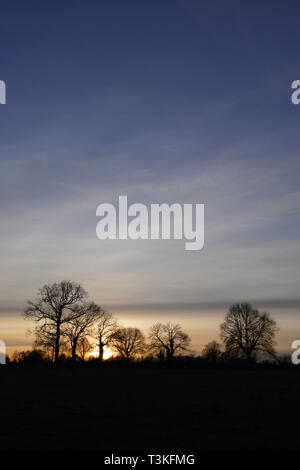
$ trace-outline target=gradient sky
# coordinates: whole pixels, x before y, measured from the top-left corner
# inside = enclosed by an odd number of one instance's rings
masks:
[[[268,309],[280,323],[279,349],[289,350],[291,341],[300,337],[299,306],[300,165],[299,152],[300,107],[291,103],[291,82],[300,78],[299,23],[300,6],[298,1],[150,0],[23,1],[0,0],[0,79],[7,83],[7,105],[0,105],[0,336],[12,350],[29,345],[33,339],[25,335],[28,324],[21,319],[20,313],[44,283],[67,278],[81,282],[94,300],[115,313],[123,324],[147,328],[153,321],[171,319],[182,324],[192,336],[194,350],[200,350],[207,341],[218,337],[218,326],[231,302],[247,300],[259,308]],[[129,203],[205,203],[205,247],[199,252],[185,252],[183,241],[99,241],[96,237],[96,206],[103,202],[115,203],[121,194],[128,195]]]

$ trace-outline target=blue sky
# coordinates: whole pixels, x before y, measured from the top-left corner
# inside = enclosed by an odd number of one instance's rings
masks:
[[[190,0],[136,1],[1,1],[0,16],[0,79],[7,83],[7,105],[0,105],[0,257],[0,310],[11,346],[23,341],[21,329],[26,330],[19,315],[25,304],[43,283],[65,278],[81,281],[95,300],[118,314],[126,324],[131,320],[143,325],[164,317],[166,311],[197,335],[209,325],[210,308],[223,314],[231,301],[247,300],[276,314],[287,344],[296,325],[299,294],[300,176],[299,141],[300,107],[291,104],[291,82],[300,78],[299,38],[299,3],[295,1],[194,1]],[[159,202],[202,203],[206,205],[205,248],[200,252],[185,252],[181,241],[99,241],[95,236],[97,204],[116,201],[120,194],[128,194],[129,202],[154,203]],[[218,335],[217,329],[203,334],[207,338]]]

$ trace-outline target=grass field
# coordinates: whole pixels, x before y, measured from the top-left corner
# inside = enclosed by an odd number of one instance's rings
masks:
[[[0,410],[1,418],[0,447],[8,449],[113,449],[263,449],[297,449],[299,444],[297,429],[300,418],[300,373],[296,370],[232,371],[108,369],[16,369],[3,366],[0,370],[1,391]]]

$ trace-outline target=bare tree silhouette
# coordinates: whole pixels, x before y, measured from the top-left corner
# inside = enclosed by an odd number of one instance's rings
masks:
[[[180,325],[176,324],[169,323],[165,324],[160,323],[156,323],[151,327],[149,335],[150,343],[150,347],[152,350],[156,350],[161,354],[162,350],[164,352],[168,361],[171,361],[176,353],[179,351],[183,351],[187,350],[190,342],[190,338],[187,334],[183,332]]]
[[[83,336],[85,337],[81,337],[78,341],[78,350],[80,358],[83,360],[85,359],[87,353],[93,349],[93,344],[89,341],[87,337]]]
[[[61,333],[62,335],[67,337],[70,343],[72,359],[75,363],[77,355],[77,348],[79,341],[91,334],[91,329],[97,320],[101,316],[102,310],[99,306],[92,302],[78,305],[74,306],[74,314],[77,310],[80,315],[64,324]]]
[[[101,314],[97,320],[96,327],[92,335],[94,339],[96,339],[99,352],[99,359],[102,363],[103,359],[104,349],[110,345],[118,328],[117,321],[113,317],[113,315],[109,312],[102,310]]]
[[[56,330],[55,325],[46,323],[36,326],[33,332],[31,332],[35,335],[35,340],[33,344],[34,349],[41,348],[47,355],[50,360],[53,361],[55,356],[56,338]],[[66,340],[60,338],[60,351],[65,348],[66,344]]]
[[[35,302],[28,302],[29,306],[24,312],[24,318],[36,321],[37,322],[43,321],[55,329],[55,362],[58,362],[60,347],[61,327],[63,324],[75,319],[81,315],[81,311],[75,308],[78,303],[83,301],[88,295],[81,285],[71,281],[64,280],[50,285],[44,285],[39,291],[38,296]]]
[[[127,359],[134,357],[144,352],[146,347],[145,339],[143,333],[137,328],[133,328],[129,327],[127,328],[120,328],[116,331],[112,337],[112,340],[110,344],[110,348],[114,351],[120,356]]]
[[[217,341],[213,340],[204,346],[202,353],[202,357],[208,361],[214,364],[216,364],[219,359],[220,359],[222,355],[221,346]]]
[[[251,363],[255,362],[255,356],[258,351],[266,352],[273,356],[275,353],[273,348],[275,335],[278,328],[275,320],[271,319],[268,313],[264,312],[262,313],[255,309],[248,303],[236,304],[231,305],[224,321],[221,325],[221,336],[226,348],[226,352],[236,354],[246,358]]]

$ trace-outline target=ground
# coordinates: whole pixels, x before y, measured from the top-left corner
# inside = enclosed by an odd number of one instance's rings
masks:
[[[262,370],[258,371],[216,370],[154,370],[126,369],[42,369],[12,368],[3,365],[0,370],[0,413],[1,417],[0,438],[0,447],[8,449],[88,449],[142,449],[146,450],[157,449],[297,449],[299,440],[297,428],[300,419],[299,397],[300,393],[300,370]]]

